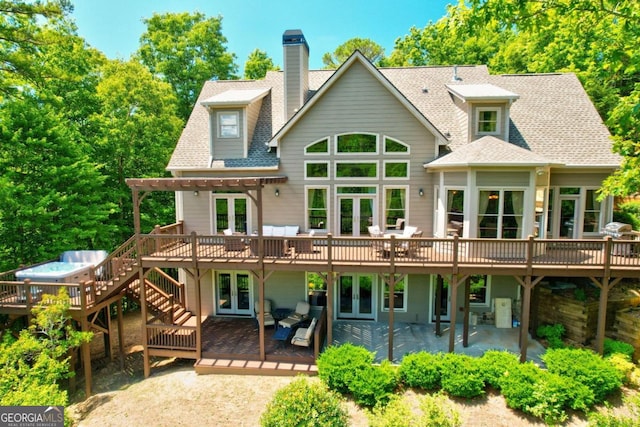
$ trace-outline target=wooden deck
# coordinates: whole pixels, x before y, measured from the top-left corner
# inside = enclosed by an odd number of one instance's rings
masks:
[[[203,236],[193,235],[149,235],[144,237],[141,260],[144,267],[180,267],[257,269],[263,267],[268,270],[326,271],[376,271],[382,273],[422,273],[426,270],[433,274],[473,274],[601,277],[640,277],[640,241],[616,241],[611,239],[573,240],[526,239],[522,240],[485,239],[391,238],[383,242],[389,250],[378,250],[380,239],[339,237],[281,237]],[[258,250],[261,238],[264,243],[263,253]],[[411,251],[402,250],[409,245],[413,247]],[[232,246],[228,240],[235,240]]]

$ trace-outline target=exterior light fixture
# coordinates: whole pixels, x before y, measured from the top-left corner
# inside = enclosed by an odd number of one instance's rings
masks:
[[[194,196],[197,197],[199,196],[199,191],[197,190],[196,189],[193,193]]]
[[[279,197],[280,193],[278,188],[276,188],[275,191],[275,196],[278,197]]]
[[[418,192],[419,196],[422,197],[424,196],[424,191],[421,187]]]

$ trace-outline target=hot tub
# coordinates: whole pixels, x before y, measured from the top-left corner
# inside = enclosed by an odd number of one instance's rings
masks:
[[[16,272],[15,275],[18,280],[22,280],[29,279],[33,282],[56,283],[80,283],[78,282],[89,280],[90,276],[91,263],[58,262],[51,262],[22,270]]]

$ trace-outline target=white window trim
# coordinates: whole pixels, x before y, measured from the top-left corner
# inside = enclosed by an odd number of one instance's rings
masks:
[[[408,275],[406,275],[403,280],[405,282],[405,286],[403,294],[403,308],[401,309],[394,308],[394,313],[403,312],[408,312],[408,302],[409,284]],[[390,310],[384,306],[384,302],[385,288],[387,284],[384,279],[380,279],[381,285],[380,287],[381,291],[381,311],[388,313]]]
[[[587,209],[586,210],[587,192],[592,191],[596,192],[598,189],[598,187],[587,186],[581,188],[580,195],[582,200],[580,202],[581,230],[580,232],[582,236],[600,236],[600,230],[604,228],[605,224],[603,219],[604,215],[605,203],[606,199],[599,202],[600,204],[600,208],[598,218],[598,224],[595,232],[584,232],[584,225]]]
[[[391,137],[387,135],[383,135],[382,138],[382,142],[383,152],[384,154],[395,155],[401,155],[405,156],[411,154],[411,146],[395,138]],[[407,147],[407,151],[405,152],[387,152],[386,149],[386,139],[388,139]]]
[[[358,160],[336,160],[334,163],[334,179],[339,180],[357,181],[378,180],[380,175],[380,166],[378,161],[372,160],[374,161]],[[338,169],[338,165],[341,164],[347,164],[347,163],[351,164],[355,164],[359,163],[364,164],[376,164],[376,175],[373,177],[337,177]]]
[[[441,194],[442,201],[443,215],[442,222],[443,220],[443,233],[446,237],[448,233],[448,220],[450,212],[447,205],[448,201],[448,191],[461,191],[464,193],[463,200],[463,210],[462,214],[463,218],[463,230],[467,230],[470,221],[468,219],[467,206],[469,194],[467,187],[461,186],[445,186]],[[460,238],[465,237],[463,236],[459,236]]]
[[[310,189],[322,189],[326,190],[326,202],[327,220],[323,229],[314,229],[318,232],[327,232],[330,228],[329,229],[331,218],[331,202],[332,198],[330,192],[330,185],[306,185],[304,188],[304,208],[305,224],[306,230],[311,230],[309,222],[309,214],[308,216],[309,205],[308,194]]]
[[[326,180],[330,179],[331,175],[331,165],[329,161],[304,161],[304,175],[306,180],[314,181],[321,180]],[[327,176],[325,177],[311,177],[307,176],[307,165],[309,164],[326,164],[327,166]]]
[[[240,113],[237,111],[218,111],[216,118],[217,134],[219,139],[236,139],[240,138]],[[232,136],[223,136],[221,131],[222,129],[222,116],[226,116],[224,115],[230,116],[234,116],[236,121],[235,125],[237,130],[236,134]]]
[[[491,292],[492,276],[490,275],[485,275],[486,277],[486,295],[485,302],[483,303],[474,303],[470,302],[470,306],[475,307],[490,307],[491,305],[492,298],[491,297]]]
[[[352,132],[347,132],[334,135],[334,154],[341,156],[371,156],[378,155],[380,151],[380,138],[379,134],[370,132],[363,132],[356,131]],[[374,135],[376,138],[376,148],[375,152],[350,152],[346,153],[342,152],[338,152],[338,137],[345,135],[353,135],[355,134],[370,135]]]
[[[384,179],[393,180],[405,180],[410,179],[410,162],[407,160],[384,160],[383,162],[383,166],[382,170]],[[386,176],[386,164],[388,164],[389,163],[403,163],[407,165],[407,176],[403,177],[392,177]]]
[[[477,135],[497,135],[501,134],[502,125],[501,118],[501,109],[498,107],[477,107],[475,113],[475,125],[474,127]],[[484,132],[480,131],[480,113],[487,111],[496,111],[496,130],[492,132]]]
[[[320,138],[308,144],[304,147],[304,153],[305,155],[314,156],[328,156],[330,152],[331,141],[331,137],[329,136],[325,136],[327,137]],[[325,152],[313,152],[311,153],[307,152],[307,149],[312,146],[326,139],[327,141],[327,151]]]
[[[506,187],[502,188],[488,187],[478,187],[476,190],[476,200],[477,204],[475,210],[476,212],[474,221],[476,236],[479,225],[479,219],[480,214],[478,210],[479,204],[479,196],[482,191],[493,192],[498,192],[500,202],[497,216],[498,222],[497,237],[494,239],[502,239],[503,227],[504,207],[503,203],[504,197],[504,193],[508,191],[514,192],[519,191],[523,192],[523,207],[521,232],[521,236],[516,237],[516,239],[521,239],[525,238],[525,233],[527,217],[526,202],[528,200],[528,189],[523,187]]]
[[[406,185],[401,186],[397,185],[390,185],[388,186],[383,186],[382,191],[382,210],[384,222],[386,227],[387,216],[387,212],[386,208],[387,204],[386,200],[387,198],[387,190],[398,189],[405,189],[405,200],[406,204],[405,209],[405,226],[409,223],[410,214],[409,216],[410,198],[410,186]]]

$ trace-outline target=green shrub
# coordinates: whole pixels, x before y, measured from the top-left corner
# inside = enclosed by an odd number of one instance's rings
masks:
[[[334,346],[327,348],[318,358],[317,362],[319,378],[331,389],[343,394],[349,393],[349,386],[359,371],[368,369],[374,361],[374,355],[363,347],[351,345],[349,342],[340,346]]]
[[[609,338],[605,338],[604,343],[604,355],[605,357],[609,356],[613,354],[621,354],[625,356],[630,360],[632,360],[635,349],[632,345],[622,341],[614,340]]]
[[[536,331],[538,336],[547,340],[549,345],[549,348],[553,349],[562,348],[564,347],[563,337],[565,333],[565,327],[561,324],[555,324],[553,325],[543,325],[538,327]]]
[[[584,349],[565,349],[559,349],[549,350],[541,357],[546,364],[548,371],[574,380],[579,383],[584,385],[592,391],[596,402],[601,402],[609,394],[622,386],[623,375],[608,361],[604,359],[599,355],[590,350]]]
[[[585,410],[593,404],[593,393],[586,387],[573,380],[542,370],[531,362],[527,362],[516,366],[501,382],[503,395],[509,407],[521,410],[542,419],[547,423],[558,423],[567,419],[566,408]]]
[[[431,395],[427,394],[420,399],[419,407],[421,414],[413,410],[405,400],[399,397],[392,398],[386,406],[378,406],[373,409],[369,416],[370,427],[394,427],[417,426],[442,427],[457,427],[462,425],[460,414],[451,401],[444,394],[439,393]]]
[[[594,412],[589,414],[589,426],[598,427],[640,427],[640,394],[636,394],[634,397],[624,397],[625,408],[630,412],[630,416],[620,415],[616,415],[611,409],[607,408],[600,412]]]
[[[363,406],[372,407],[378,405],[386,405],[394,393],[398,385],[398,381],[399,377],[397,368],[390,363],[387,359],[377,366],[371,365],[363,369],[358,369],[348,385],[349,389],[356,403]]]
[[[519,365],[519,358],[517,355],[505,351],[489,350],[480,358],[479,363],[485,383],[499,390],[501,387],[501,382],[505,375],[507,375]]]
[[[478,359],[466,355],[453,353],[446,353],[441,360],[441,381],[442,389],[452,396],[471,398],[483,395],[485,386],[482,374],[478,363]]]
[[[401,427],[417,425],[418,421],[416,415],[406,401],[398,396],[394,396],[386,405],[378,405],[368,414],[370,427]]]
[[[435,354],[424,352],[420,352],[405,355],[402,360],[399,369],[401,380],[409,387],[419,388],[425,390],[434,390],[440,387],[441,374],[440,371],[440,362],[442,357],[441,353]]]
[[[421,421],[419,425],[434,427],[457,427],[462,425],[460,414],[450,400],[444,395],[440,393],[430,395],[426,395],[421,399],[420,406],[422,413]]]
[[[632,225],[634,230],[640,230],[640,202],[634,201],[629,201],[618,205],[617,210],[613,212],[613,220],[618,222],[627,223]]]
[[[286,386],[278,390],[262,415],[260,420],[262,427],[299,426],[333,426],[337,427],[348,426],[348,413],[338,394],[327,389],[324,384],[316,381],[312,382],[303,377],[299,377]]]
[[[632,376],[636,368],[636,367],[624,354],[618,353],[614,353],[606,358],[608,362],[612,364],[621,374],[623,377],[623,383],[632,383]]]

